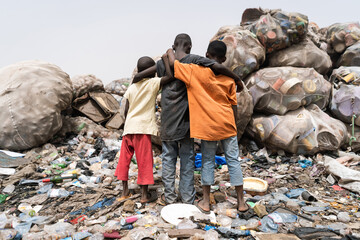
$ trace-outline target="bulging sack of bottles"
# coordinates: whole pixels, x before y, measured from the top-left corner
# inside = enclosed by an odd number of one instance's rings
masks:
[[[333,88],[332,98],[330,102],[330,110],[333,116],[342,121],[346,123],[352,123],[353,120],[355,125],[360,126],[360,86],[350,85],[344,84],[340,84],[339,88]]]
[[[26,61],[0,68],[0,148],[16,151],[28,149],[38,146],[45,143],[55,135],[62,127],[62,119],[61,112],[70,106],[73,97],[71,80],[68,75],[55,65],[40,61]]]
[[[339,120],[332,118],[320,109],[317,105],[312,104],[305,108],[303,107],[297,110],[288,112],[285,116],[273,115],[267,116],[254,114],[246,130],[248,133],[258,141],[264,144],[267,148],[277,150],[281,149],[288,152],[296,154],[313,154],[320,151],[336,150],[347,142],[347,130],[345,124]]]
[[[360,67],[346,67],[342,66],[337,69],[334,69],[331,76],[330,77],[329,81],[338,84],[341,82],[349,84],[358,85],[360,85]]]
[[[347,48],[338,61],[337,65],[340,66],[360,66],[360,41],[358,41],[358,42],[351,46]]]
[[[104,91],[104,86],[101,80],[90,74],[91,75],[82,75],[76,76],[72,78],[71,79],[73,85],[74,99],[79,97],[89,92]]]
[[[245,130],[247,125],[251,119],[253,112],[254,107],[253,104],[253,100],[251,95],[248,89],[247,89],[245,85],[243,91],[236,93],[237,97],[237,120],[236,124],[237,128],[237,137],[239,141]]]
[[[290,13],[280,10],[282,9],[272,10],[264,10],[260,8],[258,9],[246,9],[242,16],[242,20],[241,25],[243,25],[257,36],[262,45],[266,48],[266,52],[268,53],[285,48],[304,39],[306,35],[308,26],[308,17],[302,14],[298,13]]]
[[[357,42],[360,38],[360,26],[358,22],[352,22],[348,23],[336,23],[332,25],[327,28],[326,36],[328,43],[328,52],[330,53],[337,52],[335,53],[340,53],[344,52],[347,47],[351,46]]]
[[[327,50],[327,45],[326,38],[321,30],[317,24],[313,22],[310,22],[308,26],[307,38],[311,40],[316,46],[325,51]]]
[[[289,66],[307,68],[314,68],[318,72],[322,74],[326,74],[332,66],[332,62],[329,55],[324,51],[318,48],[311,40],[307,38],[303,41],[299,43],[273,53],[268,56],[269,66],[274,67]]]
[[[253,98],[253,102],[255,110],[269,114],[275,114],[282,115],[291,110],[296,110],[302,106],[306,106],[312,103],[316,104],[322,109],[327,106],[331,89],[331,84],[327,81],[321,75],[311,68],[279,67],[274,68],[264,68],[249,76],[245,81],[246,84]]]
[[[109,93],[114,94],[121,96],[123,96],[128,88],[130,83],[130,79],[126,78],[122,78],[124,79],[115,80],[105,86],[105,91]]]
[[[223,41],[227,47],[226,60],[223,64],[229,68],[238,75],[242,78],[246,77],[247,75],[255,70],[259,69],[259,66],[262,65],[265,59],[265,49],[260,43],[255,35],[249,31],[244,29],[240,26],[222,26],[215,35],[210,41],[219,40]]]

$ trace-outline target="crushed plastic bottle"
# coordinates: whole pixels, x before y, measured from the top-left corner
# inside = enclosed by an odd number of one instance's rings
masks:
[[[317,212],[324,211],[329,209],[329,207],[324,207],[318,206],[320,207],[314,206],[307,206],[300,208],[304,211],[309,212]]]
[[[196,224],[190,220],[185,218],[186,219],[184,219],[179,223],[178,224],[176,227],[178,229],[194,229],[198,227],[197,224]]]
[[[220,226],[226,227],[230,227],[232,223],[232,219],[229,217],[222,215],[218,215],[216,218],[217,221]]]
[[[53,198],[57,197],[59,198],[64,197],[68,197],[68,196],[73,194],[75,192],[70,192],[64,189],[52,189],[50,190],[49,190],[47,194],[49,195],[47,196]]]
[[[38,189],[37,192],[38,194],[42,194],[46,193],[50,190],[52,189],[53,185],[53,183],[49,183],[51,184],[47,184]]]
[[[245,226],[247,224],[247,220],[239,218],[236,218],[232,221],[231,226],[233,228],[240,228],[241,226]]]
[[[67,237],[69,237],[73,234],[75,233],[75,228],[72,224],[65,222],[58,222],[58,223],[51,225],[45,225],[44,227],[44,231],[52,237],[51,239],[59,239]]]
[[[297,188],[299,189],[291,189],[288,193],[284,194],[289,198],[295,198],[299,197],[302,193],[302,192],[306,191],[306,190],[302,188]]]
[[[268,233],[277,233],[278,231],[278,224],[275,223],[272,219],[267,216],[266,216],[262,218],[261,222],[261,226],[259,228],[260,231]]]
[[[123,218],[120,220],[120,224],[123,226],[127,224],[130,224],[135,222],[139,219],[143,217],[143,215],[133,215],[135,216],[126,217],[128,218]]]
[[[289,213],[284,213],[274,212],[268,215],[268,217],[272,219],[275,223],[292,223],[297,221],[298,217],[296,215]]]
[[[236,218],[238,214],[238,211],[235,209],[225,209],[217,208],[215,211],[215,213],[219,214],[217,215],[222,215],[227,216],[232,218]]]

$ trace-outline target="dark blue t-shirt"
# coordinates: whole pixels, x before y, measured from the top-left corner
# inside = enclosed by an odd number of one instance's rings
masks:
[[[181,80],[176,79],[162,87],[161,102],[161,123],[160,136],[162,141],[171,141],[180,140],[186,137],[190,137],[189,131],[190,127],[189,120],[189,112],[186,86]],[[200,65],[205,67],[209,67],[213,65],[216,61],[207,58],[192,54],[188,54],[179,61],[182,63],[192,63]],[[157,73],[159,77],[166,75],[166,72],[164,64],[162,60],[157,62]]]

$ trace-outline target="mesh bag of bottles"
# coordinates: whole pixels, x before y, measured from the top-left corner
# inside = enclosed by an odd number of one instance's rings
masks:
[[[310,22],[308,26],[307,38],[309,38],[316,46],[325,51],[326,51],[327,47],[326,37],[324,35],[317,24],[313,22]]]
[[[334,69],[331,76],[330,77],[330,81],[336,84],[345,83],[356,85],[360,85],[360,67],[346,67],[342,66],[337,69]]]
[[[105,86],[105,91],[109,93],[115,94],[121,96],[123,96],[128,88],[130,83],[130,79],[126,78],[122,78],[124,79],[115,80]]]
[[[245,30],[239,26],[222,26],[215,35],[210,41],[219,40],[223,41],[227,46],[226,60],[223,64],[228,67],[234,72],[242,78],[246,77],[247,75],[255,70],[259,69],[259,66],[264,63],[265,57],[265,50],[258,40],[254,34],[247,30]]]
[[[327,28],[326,36],[328,43],[328,52],[331,53],[342,53],[347,47],[351,46],[357,42],[360,38],[360,26],[358,22],[351,22],[349,23],[336,23],[332,25]]]
[[[341,85],[337,88],[334,87],[333,90],[332,98],[330,102],[330,110],[333,116],[342,121],[346,123],[351,123],[354,121],[354,125],[360,126],[360,86],[351,85],[343,84],[339,84]]]
[[[73,87],[74,99],[79,97],[89,92],[104,91],[104,86],[101,80],[90,74],[91,75],[82,75],[76,76],[72,78],[71,79]]]
[[[360,66],[360,41],[358,41],[358,42],[351,46],[347,48],[338,61],[337,65],[340,66]]]
[[[62,128],[62,119],[61,112],[70,106],[73,97],[71,80],[68,75],[58,67],[49,63],[38,61],[26,61],[7,66],[0,69],[0,148],[18,151],[32,148],[45,143],[55,135]]]
[[[257,36],[262,45],[266,48],[266,52],[268,53],[285,48],[304,39],[306,35],[308,26],[308,17],[302,14],[298,13],[290,13],[283,11],[279,9],[275,10],[265,10],[261,9],[246,9],[242,16],[242,20],[241,25],[243,25]]]
[[[326,74],[332,66],[332,62],[329,55],[324,51],[318,48],[311,40],[307,38],[303,41],[299,43],[273,53],[268,56],[269,66],[274,67],[288,66],[308,68],[314,68],[318,72],[322,74]]]
[[[254,114],[246,130],[252,137],[266,146],[267,148],[277,150],[281,149],[288,152],[296,154],[313,154],[320,151],[336,150],[347,142],[347,130],[345,124],[338,120],[331,117],[321,110],[317,105],[312,104],[305,108],[303,107],[297,110],[289,112],[285,116],[273,115],[267,116]]]
[[[251,95],[248,89],[247,89],[245,85],[243,91],[236,93],[237,97],[237,120],[236,124],[237,128],[237,136],[239,141],[245,130],[247,125],[251,119],[253,112],[254,107],[253,104],[253,100]]]
[[[251,75],[245,80],[245,82],[253,98],[254,107],[255,111],[259,111],[269,114],[277,114],[282,115],[291,110],[295,110],[302,106],[306,106],[312,103],[316,104],[322,109],[327,106],[331,89],[331,84],[312,68],[279,67],[275,68],[268,68],[262,69]]]

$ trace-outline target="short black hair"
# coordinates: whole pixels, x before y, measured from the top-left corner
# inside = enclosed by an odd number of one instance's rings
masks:
[[[155,65],[155,62],[151,57],[146,56],[139,58],[139,59],[137,63],[137,67],[139,73],[140,72],[146,69]]]
[[[189,35],[185,33],[180,33],[182,34],[179,34],[175,37],[174,44],[184,43],[182,44],[186,43],[190,45],[192,44],[192,43],[191,39]]]
[[[220,57],[218,58],[225,57],[227,49],[226,44],[224,42],[217,40],[213,40],[215,41],[210,42],[208,47],[207,52],[213,56]]]

